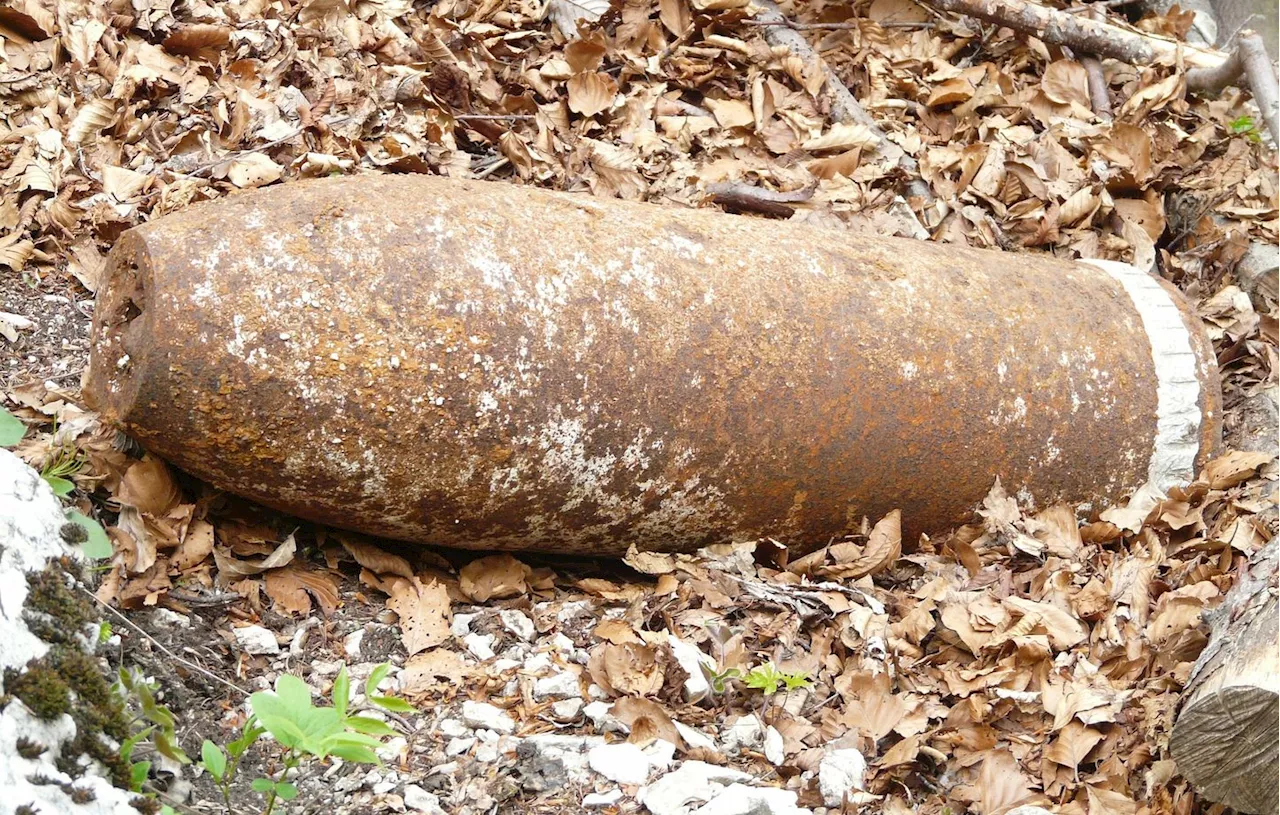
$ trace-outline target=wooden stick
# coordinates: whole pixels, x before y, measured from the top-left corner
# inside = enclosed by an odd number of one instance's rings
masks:
[[[1212,613],[1210,642],[1193,667],[1170,738],[1170,749],[1179,772],[1194,784],[1207,799],[1247,813],[1275,813],[1280,772],[1277,756],[1280,678],[1275,671],[1280,652],[1277,642],[1277,578],[1280,567],[1276,538],[1256,553],[1220,606]]]
[[[1110,121],[1113,117],[1110,101],[1108,85],[1101,62],[1095,55],[1081,55],[1081,63],[1086,69],[1090,99],[1095,114],[1103,120]],[[1089,18],[1095,21],[1101,22],[1105,21],[1105,13],[1095,5],[1090,8]]]
[[[975,17],[1035,36],[1049,44],[1067,46],[1078,52],[1117,59],[1136,65],[1146,65],[1161,62],[1174,63],[1180,55],[1186,66],[1197,68],[1216,68],[1229,59],[1229,54],[1215,49],[1194,46],[1171,39],[1128,29],[1049,8],[1023,0],[922,0],[926,4],[938,10]]]
[[[895,161],[908,177],[907,190],[910,195],[922,198],[928,206],[934,199],[928,186],[921,178],[917,162],[887,138],[887,134],[859,103],[836,74],[819,56],[800,33],[789,26],[789,22],[773,0],[753,0],[753,4],[761,9],[755,16],[755,21],[762,26],[766,41],[771,46],[785,48],[807,65],[821,70],[825,76],[824,93],[830,104],[832,118],[839,123],[863,125],[877,137],[877,144],[871,151],[874,155]]]
[[[1253,97],[1260,110],[1262,118],[1275,141],[1280,144],[1280,91],[1276,73],[1261,36],[1252,30],[1242,31],[1238,39],[1238,54]]]

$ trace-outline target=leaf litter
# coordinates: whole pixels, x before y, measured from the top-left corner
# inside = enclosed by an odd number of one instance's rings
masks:
[[[878,158],[878,136],[863,126],[833,122],[820,92],[824,78],[765,41],[743,1],[700,0],[411,3],[249,0],[221,4],[136,2],[129,8],[71,0],[50,7],[27,0],[2,19],[0,238],[5,343],[15,353],[2,381],[12,409],[36,428],[17,449],[36,468],[73,449],[76,508],[107,519],[115,554],[98,590],[162,637],[180,636],[174,618],[224,635],[184,645],[220,673],[264,686],[291,669],[325,692],[344,658],[360,672],[388,655],[400,668],[390,681],[421,705],[404,747],[367,775],[336,765],[299,783],[343,812],[398,811],[434,800],[448,812],[577,810],[587,794],[619,792],[616,809],[661,811],[660,778],[674,768],[727,765],[795,794],[798,806],[823,807],[822,760],[850,748],[866,759],[860,783],[843,791],[847,811],[1002,813],[1025,803],[1068,813],[1194,812],[1205,808],[1174,770],[1166,747],[1179,692],[1206,640],[1205,614],[1220,602],[1241,562],[1276,533],[1276,445],[1248,446],[1250,406],[1276,384],[1276,303],[1236,274],[1251,243],[1277,243],[1276,157],[1234,124],[1249,113],[1242,93],[1189,97],[1178,65],[1140,68],[1102,60],[1116,120],[1094,116],[1081,56],[897,0],[788,7],[794,20],[840,25],[808,37],[918,171],[936,203],[915,213],[937,242],[1152,265],[1197,302],[1223,366],[1229,440],[1241,445],[1208,464],[1197,483],[1165,495],[1143,490],[1097,518],[1070,506],[1026,507],[997,482],[969,524],[933,539],[902,540],[899,513],[864,520],[861,533],[795,555],[766,540],[677,555],[630,552],[622,564],[401,548],[293,521],[213,491],[134,449],[79,405],[74,380],[85,360],[84,324],[108,248],[125,228],[236,189],[372,170],[478,177],[686,206],[715,206],[717,185],[753,188],[785,202],[770,211],[823,226],[884,233],[900,230],[897,162]],[[614,784],[572,757],[603,738],[637,744],[652,763],[647,787]],[[262,621],[291,643],[287,658],[238,653],[230,628]],[[812,685],[765,698],[732,678],[766,664],[810,677]],[[466,724],[463,701],[496,705],[515,722],[514,735]],[[1177,35],[1186,22],[1174,12],[1142,23]],[[225,730],[240,722],[230,704],[202,726]]]

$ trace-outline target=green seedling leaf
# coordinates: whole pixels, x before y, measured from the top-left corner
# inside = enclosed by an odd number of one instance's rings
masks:
[[[390,663],[382,663],[374,668],[367,679],[365,685],[365,696],[371,698],[377,694],[379,685],[389,674],[392,667]]]
[[[131,779],[131,790],[135,792],[140,792],[149,774],[151,763],[150,761],[141,761],[131,765],[130,771]]]
[[[122,742],[119,752],[121,759],[126,762],[130,761],[133,751],[137,745],[144,740],[155,730],[155,726],[149,726],[134,734]]]
[[[350,697],[350,681],[347,668],[345,663],[341,668],[333,686],[332,695],[334,706],[338,713],[339,717],[345,717]]]
[[[26,427],[23,422],[4,409],[0,407],[0,447],[13,447],[22,439],[26,431]]]
[[[227,744],[227,752],[233,758],[240,758],[266,731],[258,723],[256,717],[250,717],[243,729],[241,736]]]
[[[98,629],[97,642],[99,645],[104,644],[110,639],[113,633],[112,627],[109,621],[103,620],[99,625]]]
[[[782,681],[782,676],[777,670],[773,663],[771,662],[753,669],[746,676],[745,683],[748,688],[762,690],[765,696],[770,696],[776,693]]]
[[[217,782],[223,780],[227,765],[227,758],[220,748],[210,740],[205,739],[201,747],[202,765]]]
[[[375,753],[367,747],[349,746],[341,746],[329,751],[329,754],[341,758],[345,761],[353,763],[375,764],[380,763]]]
[[[178,745],[172,727],[168,729],[162,729],[157,732],[153,740],[157,751],[167,757],[184,765],[192,762],[187,755]]]
[[[385,722],[369,717],[354,716],[346,718],[345,723],[348,728],[356,732],[373,736],[393,736],[397,732]]]
[[[67,479],[56,476],[44,475],[43,478],[49,484],[56,496],[60,497],[64,497],[72,492],[75,487],[74,483]]]
[[[254,779],[251,783],[251,788],[255,791],[264,794],[271,792],[275,788],[275,783],[269,778],[260,777]]]
[[[371,703],[388,711],[399,713],[413,713],[416,709],[406,701],[397,697],[380,695],[369,695],[368,698]]]
[[[787,691],[810,687],[812,684],[812,680],[807,672],[794,672],[792,673],[782,673],[781,677]]]
[[[286,802],[294,799],[298,796],[298,789],[294,784],[287,782],[280,782],[275,785],[275,790],[278,797]]]
[[[96,521],[75,510],[67,511],[68,520],[84,528],[89,536],[82,545],[82,550],[85,556],[92,559],[103,559],[110,558],[113,553],[112,545],[101,525]]]

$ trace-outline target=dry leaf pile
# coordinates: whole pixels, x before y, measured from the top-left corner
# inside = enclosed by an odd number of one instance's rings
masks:
[[[511,742],[464,744],[435,726],[456,719],[463,699],[504,707],[520,737],[551,732],[676,745],[676,759],[729,764],[822,807],[816,772],[827,750],[853,747],[866,758],[865,789],[850,797],[848,811],[1000,814],[1022,803],[1087,815],[1205,812],[1170,762],[1166,745],[1181,687],[1206,638],[1205,616],[1229,589],[1234,568],[1276,533],[1275,437],[1256,445],[1255,397],[1276,385],[1276,304],[1234,277],[1250,241],[1277,243],[1276,158],[1237,124],[1249,109],[1234,91],[1216,100],[1188,98],[1179,66],[1140,69],[1104,59],[1115,120],[1094,115],[1081,56],[899,0],[806,3],[785,11],[800,22],[840,25],[804,33],[899,148],[914,159],[934,201],[908,201],[936,241],[1153,264],[1198,303],[1223,368],[1229,439],[1242,447],[1212,462],[1196,484],[1164,497],[1143,492],[1094,519],[1066,505],[1032,510],[996,484],[970,524],[938,539],[902,540],[898,513],[865,521],[863,533],[794,560],[769,540],[682,556],[630,553],[628,566],[400,549],[286,519],[219,494],[132,448],[76,403],[87,307],[111,243],[127,227],[235,189],[369,170],[488,178],[690,207],[750,199],[753,188],[775,194],[775,213],[832,227],[891,232],[901,227],[903,171],[865,126],[834,123],[822,100],[822,76],[766,41],[739,0],[442,0],[428,5],[396,0],[236,0],[229,2],[14,0],[0,21],[0,343],[16,351],[2,381],[14,409],[34,428],[17,452],[38,468],[63,455],[76,461],[74,502],[107,521],[116,553],[98,596],[140,616],[156,607],[217,625],[210,665],[247,684],[302,669],[322,691],[337,660],[397,661],[399,688],[424,708],[386,779],[346,774],[333,802],[338,811],[402,811],[408,798],[397,785],[452,766],[435,788],[449,812],[486,812],[485,801],[533,811],[577,810],[585,782],[555,783]],[[764,697],[733,682],[707,692],[701,661],[712,674],[766,664],[812,677],[813,687]],[[293,663],[238,652],[230,623],[263,622],[299,643]],[[606,719],[555,709],[578,696],[612,705]],[[1173,12],[1139,24],[1178,35],[1190,18]],[[634,786],[623,785],[617,808],[637,811]],[[234,710],[204,723],[216,730],[238,723]],[[398,630],[378,653],[369,631]]]

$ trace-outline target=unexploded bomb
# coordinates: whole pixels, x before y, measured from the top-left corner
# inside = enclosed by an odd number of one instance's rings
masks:
[[[198,205],[127,232],[114,247],[98,301],[86,394],[105,417],[175,464],[227,490],[314,521],[400,539],[472,548],[597,553],[691,549],[711,542],[769,536],[797,547],[815,546],[898,507],[908,531],[939,529],[966,519],[996,478],[1044,503],[1061,499],[1103,506],[1149,480],[1164,487],[1187,479],[1220,439],[1220,398],[1211,346],[1179,295],[1168,285],[1127,265],[1079,263],[838,232],[704,211],[621,202],[495,183],[401,176],[368,176],[289,184]]]

